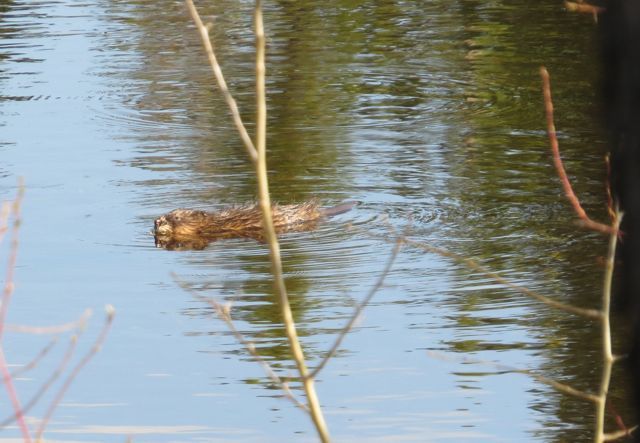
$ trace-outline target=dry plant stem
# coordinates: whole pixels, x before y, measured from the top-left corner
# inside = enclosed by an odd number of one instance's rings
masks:
[[[115,309],[110,304],[105,307],[106,313],[106,319],[103,327],[90,350],[85,355],[76,365],[71,371],[51,403],[44,416],[36,433],[36,437],[39,442],[42,438],[42,435],[54,411],[64,396],[66,392],[81,370],[100,350],[108,334],[114,319]]]
[[[41,327],[18,325],[11,325],[9,324],[5,325],[5,330],[11,332],[31,334],[39,335],[60,334],[75,329],[81,329],[85,327],[92,313],[91,309],[86,309],[81,316],[77,320],[67,323],[59,325]]]
[[[218,85],[224,97],[231,112],[234,123],[238,131],[249,156],[254,163],[257,161],[257,153],[253,143],[242,121],[237,104],[230,92],[214,52],[210,37],[208,28],[204,25],[192,0],[185,0],[187,6],[194,22],[199,32],[201,39],[209,60],[210,65],[216,79]]]
[[[598,320],[602,318],[602,312],[598,310],[582,308],[556,301],[546,296],[514,283],[481,265],[472,259],[464,257],[447,250],[408,239],[404,239],[404,243],[411,246],[449,258],[464,264],[468,268],[479,272],[499,283],[507,287],[545,304],[554,308],[577,315],[588,318]]]
[[[607,234],[611,233],[612,227],[608,225],[593,221],[588,216],[582,207],[572,188],[561,159],[554,121],[552,100],[549,74],[545,67],[541,67],[540,70],[543,86],[543,91],[547,128],[547,132],[553,157],[553,161],[557,172],[562,184],[565,195],[572,205],[580,221],[580,225],[586,228]]]
[[[309,412],[307,406],[299,401],[290,389],[287,383],[282,380],[265,360],[258,353],[253,343],[245,339],[243,335],[238,331],[233,322],[230,313],[230,307],[221,305],[214,300],[201,298],[202,299],[210,304],[215,310],[219,318],[223,320],[239,342],[244,345],[248,351],[261,365],[269,377],[274,382],[283,390],[285,397],[294,403],[298,407],[306,412]]]
[[[562,383],[556,381],[540,375],[530,370],[516,368],[488,361],[464,358],[459,361],[469,364],[491,366],[503,373],[517,373],[529,376],[530,377],[552,387],[561,392],[575,397],[581,399],[596,403],[598,402],[598,396],[590,393],[578,390],[566,384]],[[430,351],[426,353],[432,357],[442,360],[449,361],[454,360],[441,353],[433,351]]]
[[[298,336],[288,297],[283,275],[279,244],[275,231],[272,216],[266,164],[266,111],[265,76],[265,40],[261,1],[257,0],[255,5],[254,18],[256,41],[256,99],[257,103],[256,132],[256,140],[257,160],[255,167],[258,185],[259,203],[262,213],[263,228],[266,242],[269,246],[272,272],[274,279],[274,285],[278,295],[282,318],[292,354],[300,375],[307,398],[309,411],[319,437],[324,442],[330,441],[328,430],[315,389],[315,379],[309,378],[304,355]]]
[[[596,407],[596,428],[595,430],[596,442],[600,442],[605,441],[604,427],[605,415],[605,411],[614,357],[612,351],[611,336],[610,313],[611,294],[617,242],[618,238],[617,234],[622,217],[621,213],[617,212],[612,232],[610,235],[603,286],[602,301],[602,310],[603,314],[601,322],[603,370],[602,371],[600,385]]]
[[[315,390],[313,379],[309,379],[302,348],[299,342],[284,282],[281,262],[279,245],[273,224],[267,174],[266,159],[266,110],[265,87],[265,41],[261,1],[256,1],[254,16],[256,43],[256,93],[257,107],[256,138],[255,145],[250,139],[239,114],[235,101],[230,94],[213,50],[207,27],[203,24],[192,0],[185,0],[198,30],[207,53],[212,70],[230,108],[237,128],[244,143],[246,149],[255,167],[258,184],[259,204],[262,211],[263,228],[266,242],[269,246],[274,284],[279,297],[281,312],[292,354],[300,374],[308,401],[309,412],[320,438],[324,442],[330,441],[328,432]]]
[[[22,437],[25,443],[31,442],[31,435],[24,419],[24,413],[19,400],[8,369],[6,359],[4,353],[4,349],[0,346],[0,371],[12,405],[14,410],[15,418],[22,434]]]
[[[604,440],[602,441],[612,441],[617,440],[623,437],[627,437],[638,429],[638,425],[637,425],[625,430],[621,430],[614,432],[604,434]]]
[[[16,198],[11,206],[11,212],[14,218],[12,233],[5,280],[5,284],[0,307],[0,372],[14,411],[15,417],[25,442],[31,442],[31,435],[24,419],[24,414],[10,372],[9,372],[2,342],[4,327],[9,304],[14,288],[14,276],[19,242],[20,212],[21,204],[24,193],[24,185],[20,180]]]
[[[349,321],[339,334],[331,348],[320,363],[307,377],[314,378],[324,367],[335,354],[341,345],[343,340],[356,323],[363,311],[370,302],[373,297],[382,286],[395,261],[403,243],[403,239],[399,237],[396,240],[395,245],[389,258],[382,272],[379,276],[377,280],[363,300],[357,306]]]
[[[246,339],[242,333],[236,328],[230,313],[230,305],[223,305],[213,299],[204,297],[200,295],[179,278],[176,274],[172,273],[173,278],[181,288],[192,295],[196,299],[204,302],[212,306],[219,318],[225,322],[227,326],[234,336],[247,350],[263,368],[270,379],[282,389],[286,398],[293,402],[296,406],[308,413],[308,407],[298,400],[290,389],[287,383],[282,380],[273,370],[269,364],[256,350],[254,343]]]

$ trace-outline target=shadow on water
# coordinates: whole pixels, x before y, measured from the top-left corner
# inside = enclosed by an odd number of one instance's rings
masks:
[[[285,441],[310,431],[290,405],[272,398],[280,396],[207,306],[177,289],[169,274],[175,270],[198,293],[233,303],[237,326],[284,377],[292,371],[263,244],[246,238],[216,241],[201,250],[168,252],[156,249],[150,232],[156,217],[178,207],[214,210],[255,200],[255,180],[223,100],[212,79],[197,35],[181,2],[91,0],[84,2],[3,2],[0,6],[0,124],[7,132],[1,144],[0,191],[7,197],[18,175],[25,175],[28,184],[22,280],[33,301],[49,313],[85,302],[112,302],[124,315],[95,370],[122,388],[108,393],[87,381],[78,395],[88,404],[107,397],[123,407],[83,409],[72,415],[69,426],[51,427],[64,436],[152,435],[155,441],[219,438],[225,440]],[[270,2],[265,12],[268,42],[269,167],[273,199],[285,204],[316,198],[328,205],[351,199],[363,204],[310,231],[283,235],[282,246],[286,282],[310,364],[317,362],[383,267],[390,249],[390,230],[410,226],[411,237],[476,259],[516,282],[581,306],[597,307],[601,275],[597,262],[607,246],[601,237],[575,229],[548,155],[537,67],[545,63],[553,77],[558,131],[566,166],[589,213],[604,220],[604,137],[593,122],[596,74],[592,68],[595,28],[588,18],[565,13],[556,2],[332,2]],[[596,328],[516,295],[484,276],[437,256],[405,247],[386,283],[319,383],[333,433],[340,441],[438,439],[461,441],[590,441],[592,406],[563,397],[538,383],[516,375],[491,375],[492,369],[429,359],[426,349],[529,368],[584,389],[595,386],[599,353]],[[226,0],[201,6],[203,16],[212,21],[216,51],[243,115],[250,122],[254,113],[251,14],[246,4]],[[618,411],[624,411],[623,383],[613,387]],[[56,306],[44,294],[60,294]]]

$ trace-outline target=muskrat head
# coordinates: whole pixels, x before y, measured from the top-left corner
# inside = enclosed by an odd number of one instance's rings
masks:
[[[166,216],[163,215],[154,221],[154,236],[171,236],[173,231],[173,227],[172,223],[168,220]]]

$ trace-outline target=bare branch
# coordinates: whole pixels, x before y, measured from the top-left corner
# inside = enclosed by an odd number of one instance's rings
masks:
[[[611,294],[617,243],[618,237],[617,233],[622,219],[622,214],[617,212],[610,236],[603,284],[602,303],[602,312],[601,329],[602,349],[603,367],[601,377],[599,392],[599,401],[596,406],[596,417],[595,430],[597,441],[604,441],[605,437],[604,432],[605,411],[612,369],[615,359],[612,350],[611,335],[610,314]]]
[[[280,378],[270,365],[257,351],[254,343],[244,337],[244,336],[235,326],[230,313],[230,304],[223,305],[211,298],[205,297],[199,294],[185,282],[179,278],[176,274],[172,273],[172,276],[181,289],[189,293],[196,299],[204,302],[212,306],[218,317],[223,320],[238,342],[242,344],[251,355],[263,368],[268,377],[278,386],[283,390],[284,396],[301,409],[308,413],[309,411],[306,405],[305,405],[298,400],[290,389],[287,383]]]
[[[187,6],[194,22],[199,32],[201,39],[209,60],[210,65],[216,79],[218,85],[226,101],[232,115],[233,120],[242,140],[248,155],[254,163],[257,161],[257,151],[248,133],[240,115],[238,107],[236,102],[229,90],[220,66],[215,55],[209,33],[209,28],[203,24],[196,7],[192,0],[185,0]]]
[[[26,443],[31,442],[31,435],[24,419],[24,414],[10,373],[8,369],[3,346],[2,341],[8,308],[14,289],[14,275],[17,257],[19,243],[20,211],[22,200],[24,193],[24,184],[20,179],[16,198],[11,205],[10,211],[13,215],[13,223],[10,248],[7,264],[4,289],[0,303],[0,372],[14,411],[15,416],[23,438]],[[3,213],[2,217],[6,217]]]
[[[85,327],[92,313],[91,309],[86,309],[78,319],[74,321],[59,325],[49,326],[35,326],[15,325],[9,324],[5,325],[5,330],[10,332],[31,334],[40,335],[53,335],[63,333],[75,329],[81,329]]]
[[[320,363],[307,377],[314,378],[318,374],[335,354],[341,345],[343,340],[356,323],[363,311],[370,302],[373,297],[382,286],[395,261],[403,243],[403,238],[397,237],[395,245],[387,262],[382,272],[363,300],[358,304],[350,319],[340,332],[334,343]]]
[[[479,272],[499,283],[507,287],[556,309],[591,319],[599,320],[603,317],[600,310],[582,308],[559,302],[547,296],[540,294],[525,287],[511,282],[505,278],[494,272],[472,259],[464,257],[450,251],[409,239],[403,241],[408,245],[433,253],[450,258],[467,266],[468,268]]]
[[[456,361],[463,363],[490,366],[495,368],[502,373],[517,373],[526,375],[542,383],[550,386],[561,392],[572,396],[578,398],[595,403],[599,402],[599,397],[593,394],[576,389],[568,385],[540,375],[530,370],[517,368],[505,365],[487,361],[466,358],[458,359],[451,358],[441,353],[433,351],[429,351],[426,353],[430,356],[441,360]]]

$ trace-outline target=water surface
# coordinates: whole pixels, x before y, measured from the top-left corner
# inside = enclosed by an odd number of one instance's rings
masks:
[[[117,307],[117,319],[105,347],[75,381],[48,428],[47,437],[54,441],[221,441],[312,441],[316,437],[307,418],[286,401],[207,305],[177,287],[172,272],[199,293],[232,304],[236,325],[283,377],[294,374],[271,285],[265,245],[251,240],[224,240],[201,251],[167,251],[155,248],[150,231],[154,217],[177,207],[212,209],[255,200],[255,182],[250,167],[182,2],[55,1],[2,3],[0,17],[0,127],[0,197],[13,198],[18,175],[27,181],[16,293],[10,312],[12,324],[56,324],[75,318],[87,307],[98,311],[81,342],[85,351],[102,324],[98,313],[107,302]],[[265,14],[268,42],[269,167],[273,199],[285,203],[317,198],[328,205],[350,199],[360,202],[357,208],[326,223],[313,232],[285,235],[282,247],[287,286],[310,366],[316,364],[384,267],[392,248],[393,230],[407,229],[412,239],[475,258],[515,282],[579,305],[597,307],[606,239],[577,229],[550,163],[537,68],[544,63],[552,73],[560,140],[567,168],[587,211],[604,220],[604,138],[595,121],[595,27],[590,18],[565,13],[557,2],[334,2],[330,5],[301,1],[267,3]],[[583,389],[594,389],[598,379],[598,331],[593,325],[537,304],[453,260],[405,246],[386,281],[337,356],[319,376],[318,389],[335,441],[590,441],[593,408],[518,374],[494,375],[495,367],[463,363],[466,357],[531,369]],[[251,5],[221,0],[201,7],[203,16],[215,24],[212,32],[219,58],[243,115],[251,122],[253,107]],[[5,341],[11,364],[24,364],[47,342],[45,338],[11,334]],[[16,382],[21,395],[28,399],[54,367],[65,347],[61,345],[36,370]],[[622,396],[625,386],[618,373],[613,389],[615,407],[630,422]],[[34,420],[44,414],[45,402],[28,414]],[[5,439],[19,435],[13,427],[4,432]],[[430,357],[428,350],[445,354],[447,359]]]

